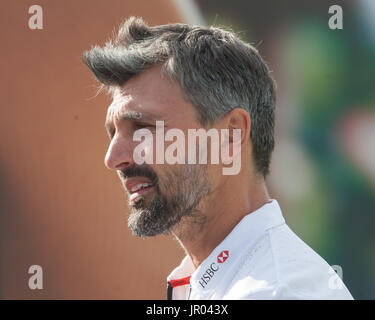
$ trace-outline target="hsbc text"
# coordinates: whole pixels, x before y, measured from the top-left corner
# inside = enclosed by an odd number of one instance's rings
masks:
[[[199,281],[199,284],[203,287],[201,288],[205,288],[205,287],[210,280],[211,280],[215,273],[216,272],[220,269],[219,268],[216,264],[217,263],[212,263],[208,269],[205,272],[202,276]]]

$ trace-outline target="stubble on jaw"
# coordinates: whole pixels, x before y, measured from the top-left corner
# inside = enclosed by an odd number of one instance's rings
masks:
[[[140,237],[146,237],[155,236],[161,234],[173,234],[179,241],[184,240],[190,240],[198,232],[203,229],[207,219],[202,210],[198,209],[199,205],[203,199],[210,195],[211,189],[207,176],[206,167],[198,164],[199,165],[185,165],[177,169],[169,170],[163,173],[162,177],[158,178],[153,191],[154,194],[148,205],[142,197],[132,205],[130,205],[130,214],[128,220],[128,226],[134,234]]]

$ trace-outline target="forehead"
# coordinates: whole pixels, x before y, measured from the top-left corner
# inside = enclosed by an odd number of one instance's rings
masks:
[[[158,119],[170,118],[180,114],[186,115],[190,113],[194,113],[194,107],[184,99],[182,90],[178,83],[169,79],[166,75],[161,75],[160,67],[153,67],[130,79],[124,86],[115,88],[113,94],[113,101],[107,111],[107,121],[126,113],[146,115],[148,115],[153,118]]]

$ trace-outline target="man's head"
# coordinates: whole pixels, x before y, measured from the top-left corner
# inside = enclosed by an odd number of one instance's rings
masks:
[[[113,102],[107,112],[107,129],[112,140],[106,157],[106,166],[118,171],[129,194],[131,212],[129,224],[133,231],[140,236],[149,236],[170,231],[184,217],[203,223],[203,217],[199,212],[202,200],[207,197],[220,182],[215,168],[199,164],[195,165],[138,165],[134,163],[133,152],[135,145],[133,134],[136,129],[148,128],[153,132],[156,120],[163,120],[166,128],[179,128],[185,133],[190,129],[217,127],[241,128],[247,135],[245,141],[251,145],[249,159],[256,173],[264,177],[268,174],[271,155],[274,145],[273,133],[275,100],[274,85],[268,69],[256,49],[235,37],[232,33],[214,27],[193,27],[183,24],[174,24],[152,27],[147,26],[141,19],[129,18],[121,27],[115,39],[109,42],[102,48],[96,46],[84,54],[84,60],[99,81],[113,93]],[[142,184],[144,188],[136,195],[133,191]]]

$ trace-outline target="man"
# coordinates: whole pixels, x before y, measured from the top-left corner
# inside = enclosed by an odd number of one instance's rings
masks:
[[[276,200],[270,199],[265,183],[274,144],[274,118],[275,100],[274,83],[264,62],[255,48],[245,43],[229,32],[214,27],[193,27],[183,24],[173,24],[150,27],[142,20],[132,17],[124,22],[115,38],[103,47],[96,46],[84,54],[84,60],[99,81],[112,93],[113,101],[107,112],[106,126],[111,142],[105,158],[105,166],[117,172],[129,197],[130,214],[128,224],[134,234],[144,238],[161,234],[173,234],[187,253],[181,264],[168,277],[168,299],[352,299],[351,295],[336,274],[323,259],[294,234],[286,224]],[[204,150],[211,162],[191,161],[170,163],[155,161],[159,148],[153,148],[158,136],[158,122],[164,125],[165,130],[177,129],[186,138],[192,129],[224,133],[220,148],[228,147],[228,154],[221,153],[220,163],[212,161],[215,157],[214,134]],[[179,160],[190,158],[191,144],[180,142],[174,150],[180,154]],[[240,170],[235,174],[222,174],[234,158],[240,161]],[[141,152],[136,152],[139,145],[139,131],[147,142]],[[166,135],[164,143],[169,147],[177,141]],[[142,157],[154,160],[146,163],[136,162]],[[193,155],[190,159],[197,160]]]

